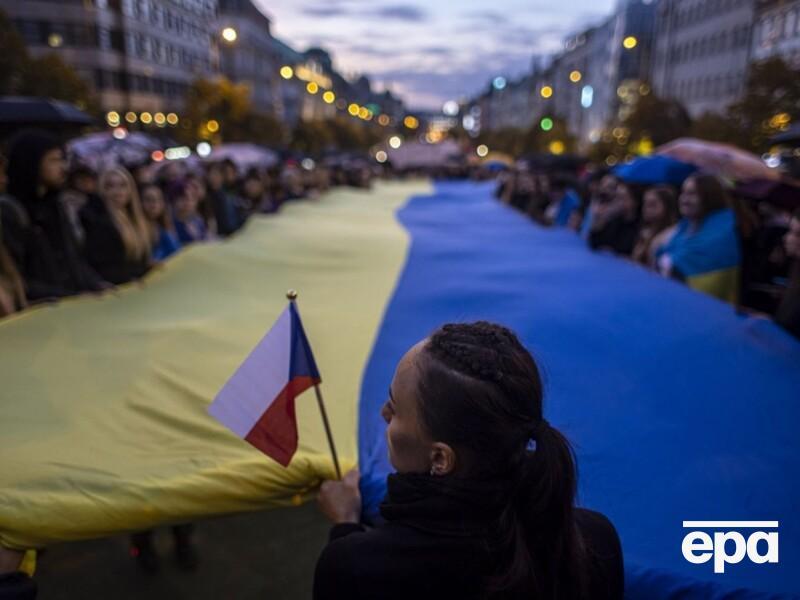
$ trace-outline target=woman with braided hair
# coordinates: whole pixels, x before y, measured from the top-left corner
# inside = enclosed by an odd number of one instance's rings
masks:
[[[388,493],[380,509],[383,523],[372,529],[360,524],[359,472],[350,471],[341,482],[324,482],[319,499],[321,509],[335,524],[317,565],[314,584],[314,600],[337,598],[364,599],[490,598],[583,599],[601,600],[623,598],[623,570],[620,543],[614,527],[603,515],[574,507],[576,475],[572,450],[562,434],[547,423],[542,412],[543,386],[536,363],[511,330],[488,322],[445,325],[410,349],[398,364],[382,413],[386,421],[389,458],[396,472],[388,476]]]

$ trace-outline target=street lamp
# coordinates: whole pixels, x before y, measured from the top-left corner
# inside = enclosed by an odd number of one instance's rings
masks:
[[[630,50],[636,47],[638,43],[637,37],[633,36],[629,36],[623,39],[623,46],[625,49]]]
[[[221,33],[223,40],[230,44],[235,43],[238,38],[238,34],[236,30],[232,27],[225,27]]]

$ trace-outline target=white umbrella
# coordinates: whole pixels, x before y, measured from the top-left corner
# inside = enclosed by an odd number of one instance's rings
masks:
[[[400,169],[435,166],[442,166],[455,157],[460,157],[462,152],[458,144],[450,139],[439,143],[431,144],[416,142],[406,142],[397,149],[389,148],[388,155],[394,167]]]
[[[153,151],[163,149],[164,144],[153,136],[139,132],[128,133],[122,138],[115,138],[112,132],[101,132],[90,134],[73,139],[68,144],[67,149],[71,159],[77,160],[97,170],[117,164],[130,164],[144,162],[148,159]]]
[[[264,147],[249,143],[226,143],[215,147],[206,159],[207,161],[216,162],[224,160],[232,160],[240,171],[244,171],[250,168],[255,167],[268,168],[273,166],[279,162],[279,155],[274,151]]]

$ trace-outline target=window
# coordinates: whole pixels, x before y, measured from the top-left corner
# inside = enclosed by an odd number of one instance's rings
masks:
[[[43,41],[43,37],[41,32],[43,24],[37,21],[22,20],[24,21],[17,21],[17,26],[27,45],[41,45]]]
[[[102,50],[110,50],[112,46],[111,33],[108,29],[104,28],[97,28],[97,46]]]
[[[797,14],[793,9],[787,12],[785,19],[784,36],[787,38],[793,37],[796,32],[797,18]]]

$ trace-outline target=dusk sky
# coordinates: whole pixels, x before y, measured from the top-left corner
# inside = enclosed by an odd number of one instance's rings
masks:
[[[273,22],[273,33],[297,49],[303,50],[312,45],[324,47],[332,53],[336,68],[346,75],[365,73],[380,90],[384,85],[401,96],[411,108],[439,109],[445,101],[470,96],[487,84],[490,78],[499,75],[513,77],[529,69],[533,55],[550,53],[560,48],[564,36],[586,25],[596,23],[611,11],[616,0],[494,0],[462,0],[449,2],[373,0],[256,0]]]

